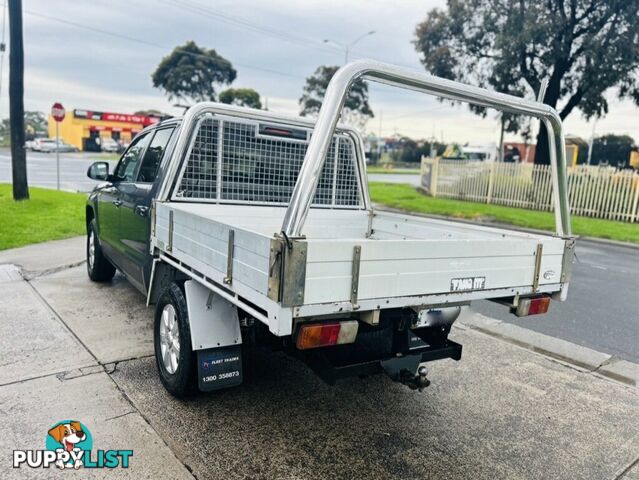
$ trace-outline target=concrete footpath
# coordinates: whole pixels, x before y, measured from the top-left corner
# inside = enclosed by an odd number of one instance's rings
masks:
[[[70,239],[0,253],[0,408],[6,432],[0,438],[0,475],[4,478],[48,478],[57,474],[45,469],[11,468],[11,450],[44,448],[48,429],[61,419],[79,419],[91,430],[95,449],[133,449],[129,469],[68,471],[67,475],[79,478],[311,478],[582,479],[639,480],[639,388],[632,385],[637,365],[625,365],[609,356],[467,311],[453,329],[452,337],[465,346],[462,360],[430,363],[432,385],[421,394],[380,376],[342,381],[335,386],[326,386],[301,363],[281,354],[261,353],[252,366],[252,381],[234,389],[179,402],[168,395],[159,382],[152,355],[152,310],[144,308],[144,298],[119,275],[107,285],[92,284],[85,273],[83,239]]]
[[[192,478],[191,474],[175,456],[165,442],[131,403],[108,373],[108,367],[61,318],[31,283],[15,275],[16,269],[0,265],[0,292],[0,342],[0,402],[5,434],[0,437],[0,449],[3,459],[0,471],[1,478],[50,478],[58,472],[46,469],[12,468],[12,450],[44,449],[49,428],[60,420],[77,419],[88,427],[93,437],[94,449],[132,449],[134,453],[130,468],[113,471],[116,478]],[[78,246],[84,245],[80,238],[0,252],[0,264],[8,258],[23,266],[28,277],[39,277],[78,264]],[[104,470],[84,470],[75,473],[78,478],[106,478]],[[96,305],[101,302],[99,292],[90,292]],[[106,316],[94,316],[93,321],[101,325]]]

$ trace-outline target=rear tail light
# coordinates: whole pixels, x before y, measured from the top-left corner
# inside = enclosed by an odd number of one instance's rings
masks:
[[[550,297],[544,296],[545,297],[529,298],[519,299],[518,305],[515,310],[515,315],[520,317],[525,316],[541,314],[544,314],[548,312],[550,301]]]
[[[343,344],[353,343],[357,334],[358,328],[358,323],[356,319],[347,321],[327,323],[319,323],[302,325],[298,333],[296,344],[297,348],[301,350]]]

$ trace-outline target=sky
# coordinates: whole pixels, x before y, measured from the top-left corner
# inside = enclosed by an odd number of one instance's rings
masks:
[[[319,65],[342,65],[345,51],[333,43],[345,44],[372,30],[374,34],[365,37],[353,48],[350,59],[370,58],[424,71],[412,43],[415,28],[431,8],[444,6],[444,0],[235,0],[23,0],[25,59],[25,109],[48,112],[53,102],[60,101],[69,110],[76,108],[124,113],[145,109],[154,109],[181,115],[182,109],[173,107],[162,92],[152,87],[151,74],[163,57],[176,46],[192,39],[202,47],[212,48],[232,62],[239,74],[232,86],[254,88],[267,100],[269,110],[297,115],[304,81]],[[426,95],[372,83],[370,87],[370,104],[376,116],[367,124],[367,131],[386,136],[397,133],[417,138],[435,137],[446,142],[475,143],[497,142],[499,135],[497,113],[493,111],[484,119],[471,114],[465,105],[453,106]],[[613,133],[631,135],[639,143],[639,108],[629,101],[618,102],[610,92],[610,113],[596,123],[596,134]],[[589,139],[594,129],[577,110],[565,121],[566,133]],[[0,89],[0,117],[8,116],[8,54],[4,54]]]

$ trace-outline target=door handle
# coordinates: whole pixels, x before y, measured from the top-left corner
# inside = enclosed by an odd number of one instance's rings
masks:
[[[139,205],[135,207],[135,213],[139,215],[139,216],[146,217],[148,213],[149,209],[149,207]]]
[[[114,200],[112,201],[113,205],[114,205],[118,208],[123,204],[122,200]]]

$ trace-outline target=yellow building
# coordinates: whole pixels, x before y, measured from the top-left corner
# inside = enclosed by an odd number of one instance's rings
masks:
[[[111,138],[123,144],[128,144],[135,135],[145,127],[160,121],[158,117],[74,109],[66,114],[64,120],[60,122],[59,129],[60,138],[65,142],[75,146],[83,151],[101,151],[102,139]],[[48,124],[49,137],[54,138],[56,133],[56,122],[49,115]]]

